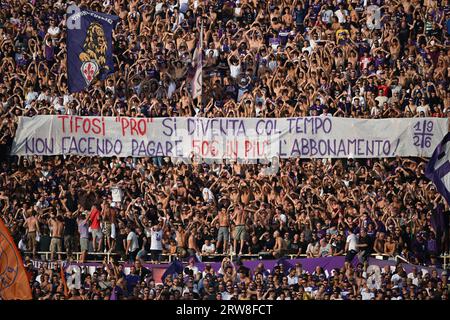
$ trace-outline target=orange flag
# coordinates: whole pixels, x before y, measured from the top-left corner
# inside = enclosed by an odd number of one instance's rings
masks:
[[[23,262],[20,254],[2,219],[0,219],[0,298],[3,300],[32,300],[32,294],[27,274],[23,265]]]
[[[65,272],[64,269],[63,264],[61,261],[60,268],[60,276],[63,284],[64,290],[64,296],[67,298],[69,294],[68,288],[65,276]]]

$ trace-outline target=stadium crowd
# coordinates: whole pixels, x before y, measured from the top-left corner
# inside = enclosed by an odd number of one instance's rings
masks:
[[[66,46],[66,5],[61,1],[0,0],[0,141],[2,157],[0,183],[0,214],[21,249],[36,258],[36,251],[52,251],[51,260],[71,257],[73,251],[111,251],[138,265],[149,254],[152,261],[158,261],[162,252],[182,257],[232,251],[237,254],[263,252],[276,259],[288,254],[321,257],[346,254],[348,262],[356,255],[363,261],[372,253],[400,256],[413,263],[439,265],[438,256],[449,251],[448,225],[441,231],[432,220],[433,214],[448,207],[431,182],[423,176],[426,159],[416,158],[369,159],[283,159],[277,164],[208,163],[181,163],[169,158],[156,158],[12,157],[6,155],[13,139],[18,116],[32,116],[38,114],[63,114],[150,117],[173,116],[242,117],[322,116],[372,118],[415,117],[447,117],[449,110],[449,1],[354,1],[289,0],[281,1],[149,1],[78,1],[79,5],[98,11],[119,15],[121,19],[114,33],[115,73],[84,92],[69,94],[67,87]],[[130,288],[128,278],[113,267],[108,274],[87,275],[82,289],[71,296],[86,299],[105,299],[111,295],[147,299],[233,298],[296,299],[386,299],[393,298],[412,299],[447,298],[447,278],[429,275],[416,281],[402,271],[383,276],[386,282],[381,289],[369,289],[362,279],[362,272],[347,264],[334,276],[304,275],[298,269],[290,276],[277,274],[261,275],[255,270],[243,273],[233,266],[221,275],[168,279],[162,288],[156,287],[140,266],[136,267],[139,285]],[[190,65],[202,23],[204,27],[203,93],[201,99],[191,100],[189,90]],[[61,298],[61,284],[58,276],[44,269],[34,281],[35,298]]]
[[[400,265],[394,268],[387,266],[376,270],[366,263],[359,263],[355,266],[349,265],[333,269],[330,275],[319,266],[311,273],[305,271],[301,263],[288,267],[281,263],[275,265],[272,270],[267,270],[262,261],[252,271],[239,262],[235,264],[227,257],[222,260],[220,270],[216,270],[207,262],[203,271],[199,271],[193,257],[184,269],[173,273],[168,273],[161,283],[156,283],[151,270],[146,268],[138,259],[131,266],[129,272],[125,272],[124,265],[116,262],[110,263],[103,262],[103,266],[98,266],[94,272],[88,272],[84,266],[80,273],[79,289],[74,287],[66,290],[57,265],[50,267],[45,263],[37,269],[33,269],[31,261],[26,260],[25,264],[33,283],[33,298],[37,300],[211,300],[448,300],[448,291],[449,287],[447,271],[444,271],[439,275],[435,268],[426,273],[415,266],[409,273]]]

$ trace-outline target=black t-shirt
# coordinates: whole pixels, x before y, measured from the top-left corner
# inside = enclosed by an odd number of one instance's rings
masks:
[[[254,230],[255,232],[256,237],[259,238],[263,235],[265,231],[266,233],[265,227],[261,226],[262,225],[257,225]]]
[[[409,38],[410,32],[408,27],[405,28],[400,30],[398,36],[398,37],[400,41],[401,45],[406,45]]]
[[[289,246],[289,253],[292,254],[297,254],[300,247],[299,244],[299,242],[291,242]]]
[[[298,245],[301,250],[301,254],[305,254],[308,246],[308,242],[306,241],[300,241],[299,240]]]
[[[148,252],[150,248],[150,246],[149,242],[147,238],[144,233],[140,233],[142,234],[138,235],[138,240],[139,248],[141,249],[143,245],[144,241],[144,239],[147,239],[146,245],[145,246],[145,250]]]
[[[368,246],[364,248],[365,247],[360,247],[361,250],[370,250],[370,237],[368,235],[362,236],[360,234],[358,243],[361,245],[365,244]]]
[[[255,244],[252,242],[249,247],[251,255],[252,254],[259,254],[257,253],[261,252],[262,248],[259,242],[258,242]]]
[[[140,276],[140,281],[144,281],[147,275],[150,274],[150,270],[144,267],[142,267],[138,270],[136,270],[136,274]]]
[[[339,252],[344,249],[345,246],[344,241],[341,240],[341,241],[336,240],[336,241],[332,243],[333,252],[337,253],[338,252]]]
[[[64,235],[67,236],[74,236],[78,228],[77,223],[75,218],[72,218],[64,217]]]
[[[43,235],[41,235],[40,238],[39,247],[40,251],[49,251],[50,249],[50,240],[51,240],[49,235],[47,234]]]
[[[124,246],[123,245],[123,240],[126,239],[126,235],[125,235],[118,233],[117,236],[115,248],[116,253],[117,252],[124,252],[125,250]]]
[[[69,193],[67,195],[66,205],[69,210],[73,212],[76,211],[78,204],[78,199],[76,195],[71,195],[73,194]]]
[[[263,245],[265,248],[271,250],[275,245],[275,239],[271,237],[272,238],[270,238],[266,240],[264,240]]]

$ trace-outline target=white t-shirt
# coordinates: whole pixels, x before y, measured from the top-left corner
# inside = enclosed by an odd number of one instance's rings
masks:
[[[129,248],[129,252],[133,252],[138,249],[139,249],[139,244],[137,235],[132,231],[128,234],[127,239],[127,241],[130,241],[131,239],[131,244]]]
[[[416,113],[419,114],[421,113],[419,112],[423,112],[426,115],[424,116],[428,116],[429,109],[428,105],[424,105],[426,106],[418,106],[416,110]]]
[[[162,230],[156,231],[152,228],[150,231],[151,239],[151,243],[150,250],[162,250]]]
[[[158,2],[155,6],[155,12],[157,12],[157,13],[161,11],[162,9],[162,7],[164,3],[162,2]]]
[[[229,65],[230,71],[230,76],[233,78],[237,78],[241,71],[241,67],[240,64],[236,66],[236,65],[229,64],[231,65]]]
[[[331,19],[334,13],[332,10],[329,9],[327,10],[322,13],[322,17],[321,17],[323,22],[326,23],[331,23],[332,21],[332,19]]]
[[[219,51],[215,49],[207,49],[206,52],[206,56],[209,56],[211,51],[212,53],[213,51],[213,57],[217,58],[218,56],[219,58]]]
[[[338,19],[339,23],[345,23],[346,21],[346,17],[347,13],[346,10],[342,10],[342,12],[339,8],[339,10],[335,11],[335,15]]]
[[[415,277],[414,274],[412,272],[408,274],[407,277],[407,278],[412,279],[412,284],[416,285],[417,287],[419,283],[419,281],[417,274]]]
[[[52,27],[48,28],[48,32],[51,36],[55,36],[59,34],[60,32],[60,31],[59,27],[55,26],[56,27]]]
[[[30,104],[30,103],[38,98],[38,93],[34,91],[32,91],[28,93],[26,97],[26,104]]]
[[[226,291],[221,293],[222,299],[223,300],[230,300],[232,296],[233,295],[228,292]]]
[[[48,96],[44,93],[46,92],[41,92],[43,93],[40,93],[37,99],[39,101],[50,101],[50,96]]]
[[[287,277],[288,281],[288,285],[294,285],[298,283],[298,278],[295,274],[292,278],[289,274]]]
[[[180,12],[185,13],[189,8],[189,0],[180,0],[179,2],[180,8]]]
[[[187,265],[189,266],[185,266],[190,270],[192,270],[193,274],[196,275],[199,271],[198,267],[194,265],[194,266]]]
[[[365,290],[364,289],[361,293],[362,300],[371,300],[374,296],[374,294]]]
[[[354,103],[355,99],[359,99],[360,103],[361,106],[365,106],[365,100],[363,96],[356,96],[352,98],[352,103]]]
[[[383,106],[384,103],[388,101],[388,98],[385,96],[379,96],[374,99],[378,102],[378,104],[380,107]]]
[[[346,242],[349,243],[348,249],[349,251],[352,250],[357,251],[357,239],[355,234],[351,234],[347,236]]]
[[[112,187],[111,189],[112,201],[115,202],[122,202],[123,195],[123,191],[118,187]]]
[[[391,277],[391,281],[394,285],[398,285],[401,281],[402,283],[402,279],[400,275],[399,274],[395,274]]]
[[[202,252],[207,253],[214,253],[215,251],[215,245],[212,243],[211,242],[209,246],[205,244],[203,244],[202,248]]]
[[[378,107],[374,106],[373,106],[371,110],[371,114],[372,116],[376,116],[380,113],[380,109]]]

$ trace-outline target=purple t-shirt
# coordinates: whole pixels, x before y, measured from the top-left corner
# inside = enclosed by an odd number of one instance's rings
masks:
[[[54,58],[54,53],[55,55],[54,48],[53,46],[47,46],[46,44],[45,49],[45,56],[47,61],[52,61]]]
[[[79,234],[80,234],[80,238],[83,238],[88,239],[89,237],[89,233],[88,229],[89,229],[87,222],[87,218],[86,220],[79,220],[77,221]]]

